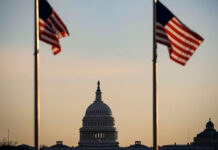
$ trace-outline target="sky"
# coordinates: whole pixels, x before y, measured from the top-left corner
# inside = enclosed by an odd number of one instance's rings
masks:
[[[129,146],[137,140],[148,146],[152,146],[152,0],[48,0],[68,28],[71,36],[61,39],[62,52],[54,56],[51,51],[51,45],[40,42],[40,76],[41,144],[49,146],[55,144],[57,140],[62,140],[64,144],[71,146],[77,146],[79,141],[79,132],[86,109],[94,100],[98,80],[100,80],[103,100],[111,108],[118,134],[118,140],[121,146]],[[172,0],[161,0],[180,20],[203,37],[204,41],[184,67],[170,60],[167,48],[158,43],[158,115],[159,135],[158,139],[159,145],[174,144],[185,144],[193,141],[194,136],[205,129],[205,125],[210,117],[218,130],[218,78],[218,58],[218,40],[216,31],[218,22],[217,16],[218,12],[218,0],[212,0]],[[0,106],[0,141],[8,136],[8,129],[10,133],[10,140],[31,145],[34,145],[34,79],[33,57],[34,45],[34,0],[0,0],[0,7]]]

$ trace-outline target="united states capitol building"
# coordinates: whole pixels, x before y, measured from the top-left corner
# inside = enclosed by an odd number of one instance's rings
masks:
[[[98,86],[97,88],[95,101],[87,108],[85,115],[82,121],[83,121],[83,125],[80,129],[80,139],[78,149],[82,149],[98,147],[105,148],[111,148],[109,147],[115,148],[119,147],[119,143],[117,142],[118,134],[115,127],[115,121],[113,115],[112,117],[112,112],[109,106],[102,101],[102,93],[100,87],[100,83],[98,80]]]
[[[152,147],[148,147],[144,145],[139,141],[135,141],[135,144],[125,147],[120,147],[118,140],[118,132],[115,126],[115,120],[112,114],[112,112],[109,106],[103,102],[102,97],[102,93],[100,87],[100,83],[98,80],[97,86],[96,95],[95,99],[91,105],[89,105],[82,120],[82,126],[79,130],[80,134],[79,142],[77,147],[72,147],[64,145],[62,141],[57,141],[56,144],[49,147],[42,147],[41,150],[152,150]],[[206,129],[195,137],[193,143],[181,145],[174,144],[170,145],[160,146],[159,149],[162,150],[218,150],[218,132],[215,130],[214,125],[210,119],[206,125]],[[17,149],[25,150],[31,150],[35,148],[24,144],[17,146]]]

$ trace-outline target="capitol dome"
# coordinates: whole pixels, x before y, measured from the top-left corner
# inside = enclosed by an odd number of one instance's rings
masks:
[[[86,111],[86,115],[85,113],[86,116],[99,115],[110,115],[108,116],[112,115],[112,113],[110,107],[106,104],[102,102],[104,101],[94,101],[94,103],[89,106]]]
[[[112,117],[112,112],[109,106],[102,101],[101,95],[102,93],[100,89],[100,83],[98,80],[98,86],[97,88],[95,101],[87,108],[85,115],[83,119],[83,125],[80,129],[80,136],[79,147],[118,147],[118,142],[116,142],[117,138],[117,132],[115,127],[113,126],[115,125],[113,115]]]
[[[101,93],[100,86],[100,82],[98,82],[98,87],[96,93],[96,100],[87,108],[86,113],[85,115],[87,116],[91,116],[95,115],[93,116],[104,115],[108,115],[108,116],[112,115],[112,113],[110,107],[101,100]]]

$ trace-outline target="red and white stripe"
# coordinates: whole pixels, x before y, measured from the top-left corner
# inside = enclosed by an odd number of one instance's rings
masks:
[[[51,15],[47,20],[48,21],[44,21],[41,19],[39,19],[39,29],[40,33],[39,36],[40,40],[41,40],[47,43],[52,45],[52,50],[55,55],[61,51],[61,47],[59,41],[60,38],[64,37],[69,36],[69,35],[68,31],[66,27],[62,21],[57,14],[56,14],[54,10]]]
[[[175,17],[174,17],[164,26],[163,27],[160,23],[156,22],[156,42],[163,44],[167,46],[168,46],[170,54],[170,58],[176,62],[182,65],[185,65],[186,63],[196,50],[203,41],[203,38],[196,33],[191,30],[182,23]]]

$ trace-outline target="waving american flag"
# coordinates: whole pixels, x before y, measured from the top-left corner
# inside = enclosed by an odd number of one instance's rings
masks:
[[[55,55],[61,51],[61,47],[59,41],[60,38],[64,37],[69,36],[69,33],[66,27],[62,21],[59,17],[46,0],[39,0],[39,32],[40,32],[39,36],[40,40],[52,45],[52,50]]]
[[[199,35],[190,29],[185,25],[175,16],[160,2],[158,1],[156,6],[156,42],[163,44],[167,46],[168,46],[170,58],[174,61],[182,65],[185,65],[186,63],[196,50],[203,41],[203,38]]]

